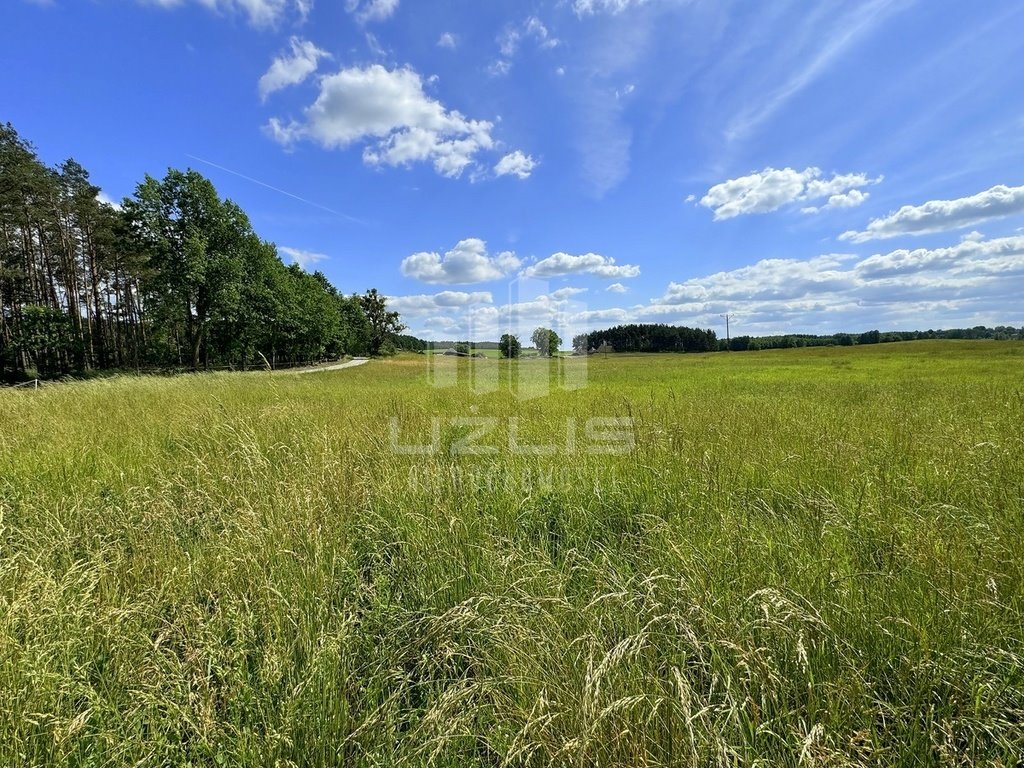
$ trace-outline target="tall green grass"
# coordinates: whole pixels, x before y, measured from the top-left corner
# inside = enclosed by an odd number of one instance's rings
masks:
[[[1024,344],[924,342],[897,345],[698,356],[609,356],[565,363],[588,366],[588,387],[523,401],[506,389],[484,394],[429,386],[424,355],[325,374],[219,374],[173,378],[120,378],[0,394],[0,764],[88,766],[402,766],[1014,765],[1024,744]],[[457,417],[500,418],[491,455],[399,455],[390,444],[388,419],[397,416],[405,439],[427,435],[436,416],[446,450],[466,434]],[[632,418],[635,446],[628,455],[565,453],[565,422],[592,417]],[[509,416],[529,442],[559,445],[553,455],[514,455],[506,441]],[[474,360],[476,366],[548,365]],[[470,366],[453,358],[434,365]]]

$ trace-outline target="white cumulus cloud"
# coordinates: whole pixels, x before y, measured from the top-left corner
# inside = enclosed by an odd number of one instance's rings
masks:
[[[320,59],[331,57],[328,53],[318,48],[311,42],[293,36],[290,41],[290,53],[283,53],[274,59],[268,70],[259,80],[259,90],[261,99],[265,100],[271,94],[284,88],[302,83],[317,70]]]
[[[830,195],[826,203],[820,206],[810,206],[801,209],[801,212],[813,214],[825,210],[837,208],[847,208],[859,206],[871,195],[858,189],[853,189],[848,192]]]
[[[861,258],[848,254],[829,254],[807,259],[766,259],[744,267],[669,284],[665,295],[635,309],[636,319],[716,327],[723,312],[738,318],[732,333],[827,332],[875,329],[890,330],[976,325],[1019,324],[1024,322],[1024,308],[1017,298],[1024,293],[1024,236],[986,240],[969,239],[945,248],[897,250]]]
[[[950,270],[958,274],[976,273],[980,272],[992,274],[1002,271],[1024,272],[1024,237],[1011,237],[986,240],[970,235],[955,246],[931,249],[900,249],[884,254],[876,254],[857,263],[857,272],[862,276],[875,278],[901,276],[930,271]]]
[[[1012,187],[999,185],[970,196],[951,200],[933,200],[917,206],[907,205],[886,216],[871,220],[864,231],[847,231],[839,239],[860,243],[873,240],[892,238],[903,235],[922,235],[973,226],[983,222],[1024,213],[1024,186]]]
[[[546,278],[574,274],[590,274],[605,278],[632,278],[641,274],[637,265],[617,265],[614,258],[592,253],[574,255],[558,252],[534,264],[523,271],[524,277]]]
[[[346,148],[356,143],[363,143],[363,161],[369,165],[406,166],[422,162],[430,162],[440,175],[458,178],[468,166],[475,166],[478,154],[495,148],[491,121],[469,119],[456,110],[450,110],[426,93],[423,78],[411,68],[387,69],[379,64],[365,67],[350,67],[320,78],[320,92],[315,102],[304,111],[304,121],[273,119],[264,127],[269,136],[286,146],[304,138],[313,141],[325,148]]]
[[[571,321],[575,324],[586,327],[593,328],[595,324],[622,324],[626,322],[630,319],[630,314],[627,310],[619,308],[608,308],[610,309],[590,310],[578,313],[571,317]]]
[[[513,252],[506,251],[492,256],[488,254],[486,243],[479,238],[469,238],[461,241],[443,256],[436,252],[422,252],[411,255],[401,262],[401,271],[403,275],[431,284],[467,284],[484,282],[504,278],[520,266],[521,262]]]
[[[494,168],[496,176],[514,175],[520,179],[528,179],[539,163],[530,156],[523,153],[522,151],[517,150],[508,154],[501,158]]]
[[[717,184],[711,187],[699,202],[713,211],[715,220],[723,220],[746,214],[764,214],[793,203],[826,200],[824,207],[848,207],[862,203],[869,196],[860,189],[880,182],[882,177],[872,179],[863,173],[835,174],[825,178],[820,168],[810,167],[800,172],[792,168],[777,169],[769,167],[763,170]],[[817,212],[818,207],[804,207],[803,212]]]
[[[493,303],[493,298],[490,292],[443,291],[436,294],[425,294],[388,297],[388,304],[389,308],[411,317],[423,317],[446,311],[457,310],[476,305],[488,305]]]

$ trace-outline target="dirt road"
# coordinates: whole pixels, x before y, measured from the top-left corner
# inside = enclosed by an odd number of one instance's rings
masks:
[[[305,374],[340,370],[363,365],[370,361],[368,358],[355,358],[350,361],[333,365],[327,366],[304,369],[295,371],[300,374]]]

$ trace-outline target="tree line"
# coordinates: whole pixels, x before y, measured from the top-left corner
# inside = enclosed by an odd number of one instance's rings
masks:
[[[573,350],[580,354],[610,347],[616,352],[704,352],[717,351],[719,347],[718,339],[714,331],[662,324],[628,324],[573,336]]]
[[[689,352],[742,351],[823,346],[847,346],[927,339],[971,339],[1024,340],[1024,329],[1010,326],[999,326],[992,328],[981,326],[965,329],[883,332],[872,330],[858,334],[842,333],[824,335],[800,334],[761,336],[738,336],[727,339],[718,339],[714,331],[659,324],[631,324],[577,335],[573,339],[573,349],[580,354],[602,350],[618,352]]]
[[[384,297],[372,290],[360,295],[342,295],[320,271],[310,274],[282,262],[274,245],[257,237],[246,214],[233,202],[219,197],[212,183],[196,171],[170,169],[162,180],[147,175],[121,207],[102,203],[87,171],[71,158],[52,169],[40,161],[33,146],[9,124],[0,125],[0,379],[16,379],[32,372],[42,377],[107,369],[247,367],[335,359],[344,354],[376,354],[389,351],[403,327],[397,313],[388,311]]]
[[[772,349],[827,346],[846,346],[888,343],[929,339],[973,339],[1018,340],[1024,339],[1024,328],[1017,328],[1009,326],[998,326],[994,328],[978,326],[972,328],[917,331],[894,331],[884,332],[873,330],[858,334],[842,333],[824,335],[798,334],[763,336],[740,336],[731,338],[728,343],[721,341],[721,348],[733,351],[750,351]]]

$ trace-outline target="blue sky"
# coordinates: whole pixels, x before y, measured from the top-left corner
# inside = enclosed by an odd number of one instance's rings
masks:
[[[258,233],[309,269],[321,269],[344,292],[380,288],[420,336],[488,338],[507,328],[528,334],[534,325],[553,324],[564,335],[627,321],[680,323],[724,330],[720,314],[734,314],[733,333],[831,332],[1024,323],[1024,4],[998,1],[728,2],[721,0],[557,0],[550,2],[363,0],[8,0],[0,11],[1,113],[53,164],[71,155],[86,166],[111,201],[130,194],[145,172],[161,176],[168,166],[196,168],[248,212]]]

